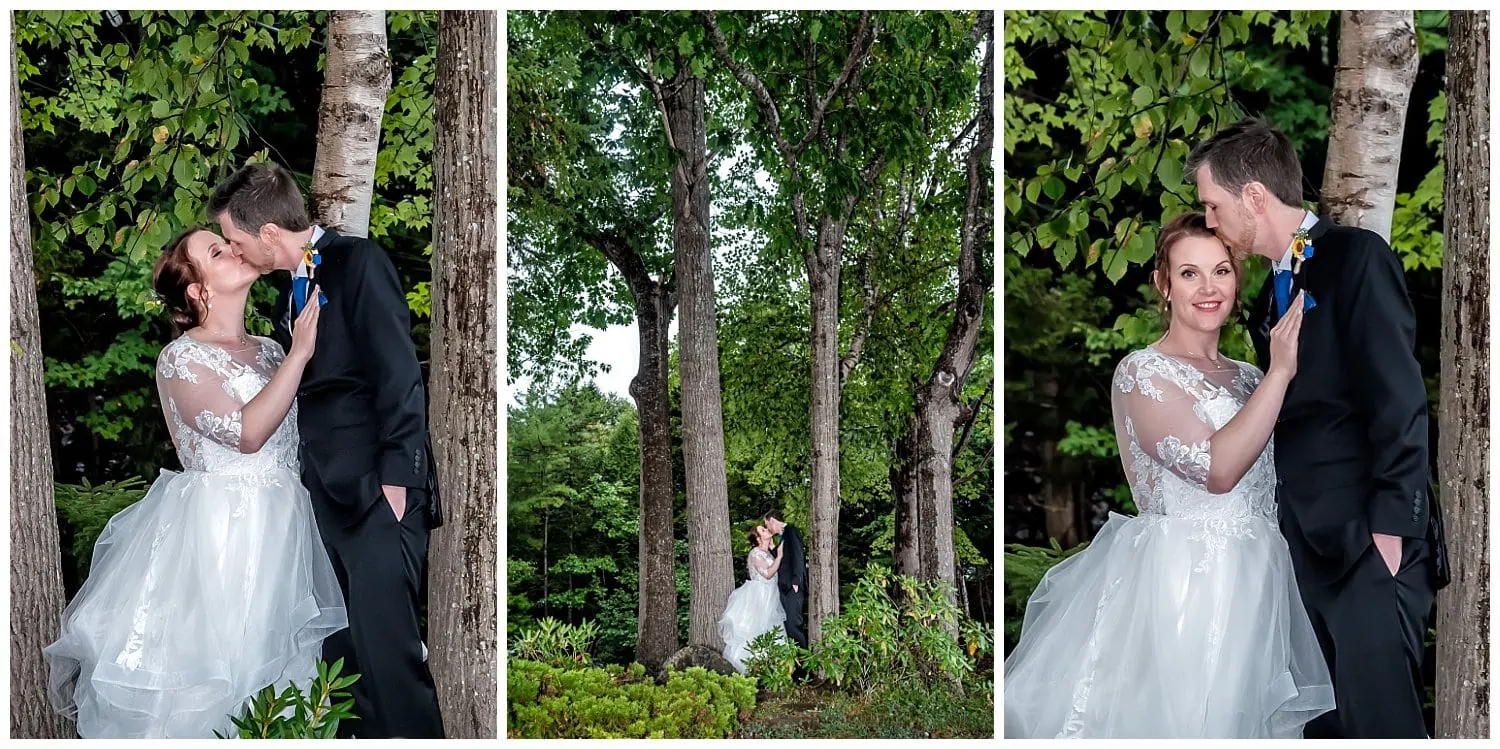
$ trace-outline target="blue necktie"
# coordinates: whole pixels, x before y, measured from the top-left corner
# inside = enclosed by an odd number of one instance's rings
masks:
[[[1285,315],[1289,307],[1293,273],[1288,270],[1276,270],[1273,277],[1275,297],[1278,311],[1278,318]]]
[[[293,299],[292,316],[294,320],[301,312],[306,303],[309,287],[309,277],[304,276],[293,278]]]

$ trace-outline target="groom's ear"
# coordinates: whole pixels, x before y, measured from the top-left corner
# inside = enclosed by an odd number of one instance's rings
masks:
[[[1250,209],[1256,213],[1263,213],[1268,207],[1269,192],[1263,183],[1255,180],[1246,184],[1242,191],[1243,198]]]
[[[261,226],[258,233],[261,240],[273,247],[279,246],[279,243],[281,231],[279,226],[273,223],[266,223]]]

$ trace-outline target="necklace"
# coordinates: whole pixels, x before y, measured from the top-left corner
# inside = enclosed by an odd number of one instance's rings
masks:
[[[200,324],[200,328],[221,340],[229,339],[239,344],[248,346],[251,342],[248,336],[244,333],[233,333],[214,329]]]

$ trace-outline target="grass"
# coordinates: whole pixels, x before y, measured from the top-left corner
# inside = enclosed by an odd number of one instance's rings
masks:
[[[939,690],[893,687],[870,695],[852,696],[821,687],[809,686],[782,697],[763,697],[735,737],[771,739],[804,738],[994,738],[994,706],[990,692],[970,688],[967,696],[960,698]]]

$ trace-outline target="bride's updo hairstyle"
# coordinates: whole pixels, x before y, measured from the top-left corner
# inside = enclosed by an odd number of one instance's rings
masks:
[[[1217,234],[1207,226],[1205,213],[1195,211],[1178,215],[1163,226],[1158,236],[1154,264],[1153,286],[1158,294],[1158,309],[1164,328],[1169,328],[1171,323],[1170,306],[1168,296],[1172,276],[1170,254],[1171,249],[1183,239],[1197,237],[1217,240]],[[1231,308],[1231,316],[1237,308],[1241,279],[1241,263],[1234,253],[1225,248],[1235,274],[1236,292]]]
[[[169,242],[155,263],[153,273],[153,287],[159,299],[165,306],[174,326],[179,332],[184,333],[199,325],[205,312],[202,305],[188,297],[188,289],[192,284],[202,284],[202,277],[187,251],[188,239],[198,232],[207,230],[205,226],[195,225],[187,228]]]
[[[751,527],[747,532],[747,536],[752,549],[758,547],[760,539],[757,531],[757,527]]]

